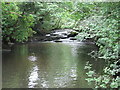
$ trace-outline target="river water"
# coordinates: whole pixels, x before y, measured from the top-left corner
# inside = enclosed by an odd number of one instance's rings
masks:
[[[102,68],[104,65],[104,61],[102,60],[96,61],[95,59],[88,55],[92,50],[96,50],[97,49],[95,45],[89,43],[89,44],[81,42],[77,43],[73,42],[69,43],[61,43],[45,42],[41,43],[37,42],[39,43],[33,43],[25,44],[15,45],[12,47],[12,51],[6,52],[3,51],[2,58],[3,62],[2,66],[3,72],[2,80],[3,78],[3,88],[89,88],[93,86],[94,85],[88,85],[87,81],[84,79],[88,76],[86,76],[86,72],[84,69],[84,67],[87,61],[90,61],[93,65],[93,67],[97,72],[101,73]]]

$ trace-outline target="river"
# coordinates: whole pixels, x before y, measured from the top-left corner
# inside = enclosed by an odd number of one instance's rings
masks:
[[[96,60],[87,54],[93,50],[97,50],[97,48],[94,44],[90,43],[89,44],[82,42],[72,42],[66,43],[58,42],[60,43],[50,42],[36,42],[38,43],[18,44],[17,44],[13,46],[11,51],[7,52],[4,52],[3,50],[2,59],[2,63],[3,82],[2,84],[3,88],[90,88],[94,86],[92,85],[88,85],[88,82],[84,79],[88,76],[86,76],[86,72],[84,69],[84,67],[87,61],[89,61],[93,64],[93,68],[98,72],[101,73],[101,71],[105,63],[103,60],[96,61]]]

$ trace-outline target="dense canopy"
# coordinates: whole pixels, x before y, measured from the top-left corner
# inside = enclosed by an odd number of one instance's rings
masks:
[[[116,74],[119,74],[120,54],[120,2],[109,2],[107,3],[103,2],[95,3],[91,2],[87,3],[73,2],[2,2],[2,37],[3,43],[7,43],[11,42],[13,43],[22,42],[26,42],[31,37],[35,37],[33,36],[37,34],[39,35],[47,33],[53,30],[59,29],[63,29],[63,30],[67,28],[72,29],[79,32],[79,34],[75,37],[81,41],[88,39],[92,39],[99,48],[99,49],[96,53],[95,51],[91,52],[91,56],[95,58],[100,58],[108,60],[110,62],[107,68],[106,66],[103,71],[105,73],[102,75],[97,75],[92,69],[91,71],[91,66],[88,62],[85,68],[86,69],[88,69],[88,74],[87,72],[88,78],[88,82],[93,81],[95,82],[97,89],[98,87],[105,88],[109,87],[114,88],[118,88],[120,85],[120,77]],[[111,77],[113,78],[108,78]]]

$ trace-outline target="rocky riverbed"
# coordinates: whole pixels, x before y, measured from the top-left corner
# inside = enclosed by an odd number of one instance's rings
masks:
[[[76,35],[78,35],[79,32],[76,31],[71,29],[60,29],[58,30],[54,30],[49,33],[48,33],[44,35],[36,35],[30,38],[29,39],[27,42],[24,43],[28,43],[31,42],[29,43],[34,42],[57,42],[55,43],[63,42],[67,42],[68,43],[73,42],[77,42],[78,43],[82,41],[78,39],[77,40]],[[2,46],[2,51],[11,51],[11,47],[15,44],[13,43],[8,43],[8,45],[4,44]],[[89,44],[93,43],[93,40],[89,39],[87,39],[87,40],[82,42]],[[19,44],[21,44],[20,42]]]
[[[65,29],[63,30],[56,30],[52,31],[49,33],[43,36],[36,36],[30,39],[29,41],[32,42],[36,42],[43,41],[41,42],[47,41],[60,42],[66,41],[70,40],[68,41],[73,41],[78,40],[74,37],[79,33],[77,31],[70,29]]]

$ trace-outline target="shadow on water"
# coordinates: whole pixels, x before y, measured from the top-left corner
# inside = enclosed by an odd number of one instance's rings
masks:
[[[89,45],[82,43],[29,43],[31,44],[16,45],[14,46],[12,51],[8,53],[4,53],[3,51],[3,88],[88,88],[93,86],[89,85],[88,84],[86,80],[85,81],[86,76],[85,72],[84,67],[87,61],[90,61],[97,72],[101,72],[103,66],[104,66],[104,60],[96,61],[87,54],[93,50],[96,50],[96,48],[93,44]],[[103,65],[101,68],[99,65],[99,64]]]

